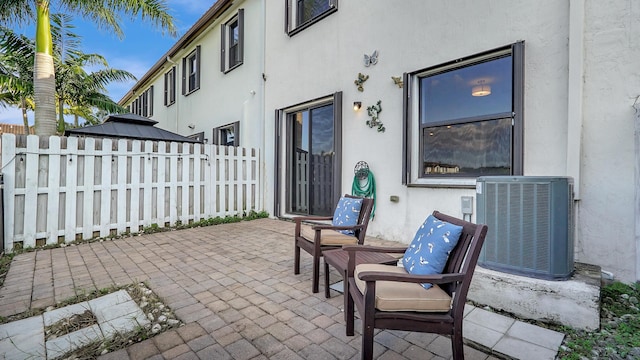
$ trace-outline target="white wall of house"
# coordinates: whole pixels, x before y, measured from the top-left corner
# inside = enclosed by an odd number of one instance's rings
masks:
[[[154,110],[152,119],[159,122],[156,126],[185,136],[202,132],[210,144],[213,140],[213,128],[240,121],[240,147],[262,147],[263,104],[264,84],[262,77],[264,61],[264,0],[253,0],[249,1],[236,1],[195,39],[185,44],[183,48],[165,60],[162,69],[156,72],[150,81],[140,86],[132,98],[134,99],[151,85],[154,85]],[[243,64],[226,73],[221,71],[221,24],[225,24],[238,13],[238,9],[244,9],[244,57]],[[190,54],[199,44],[201,48],[201,59],[200,89],[186,96],[182,94],[182,59]],[[170,70],[172,66],[176,66],[176,102],[169,106],[164,106],[164,74]]]
[[[435,209],[461,217],[460,196],[475,196],[474,180],[466,183],[467,188],[409,187],[401,184],[402,168],[402,92],[390,78],[524,40],[525,46],[524,175],[574,176],[578,191],[576,260],[596,264],[625,281],[635,281],[638,259],[634,234],[634,203],[633,102],[639,94],[640,41],[638,20],[639,6],[631,0],[512,1],[504,0],[485,1],[457,0],[442,2],[409,0],[390,2],[382,0],[351,0],[339,2],[339,10],[291,37],[284,32],[284,1],[269,1],[266,10],[266,85],[264,109],[265,139],[274,139],[274,111],[339,91],[343,91],[342,193],[350,193],[354,165],[361,160],[366,161],[375,175],[377,186],[377,211],[367,234],[408,242],[424,218]],[[266,205],[273,205],[274,151],[272,144],[266,142]],[[382,100],[381,118],[387,131],[381,134],[366,126],[366,107]],[[379,50],[379,64],[364,68],[362,57]],[[360,72],[370,75],[363,92],[357,91],[354,81]],[[353,101],[362,101],[363,109],[355,113],[351,107]],[[392,194],[400,197],[396,204],[388,200]]]

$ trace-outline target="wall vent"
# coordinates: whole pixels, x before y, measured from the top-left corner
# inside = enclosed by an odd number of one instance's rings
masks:
[[[487,224],[489,228],[478,263],[483,267],[499,271],[537,278],[552,280],[564,280],[572,275],[574,264],[574,244],[573,179],[568,177],[495,176],[478,177],[476,186],[477,200],[477,222]]]

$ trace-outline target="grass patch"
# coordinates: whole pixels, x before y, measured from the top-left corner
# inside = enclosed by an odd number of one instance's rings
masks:
[[[567,334],[558,354],[559,359],[575,360],[597,358],[619,359],[634,358],[640,357],[640,311],[638,307],[640,296],[640,284],[630,285],[617,282],[602,287],[601,293],[601,329],[597,331],[587,332],[564,327],[557,330]]]

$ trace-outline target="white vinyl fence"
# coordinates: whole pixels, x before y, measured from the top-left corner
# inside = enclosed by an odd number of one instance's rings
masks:
[[[138,231],[153,224],[163,227],[215,217],[233,216],[263,209],[260,178],[259,150],[200,144],[62,137],[18,136],[4,133],[1,138],[1,167],[4,180],[4,250],[11,251],[14,246],[33,247]]]

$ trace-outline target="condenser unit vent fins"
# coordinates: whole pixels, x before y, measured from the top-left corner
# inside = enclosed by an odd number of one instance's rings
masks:
[[[574,260],[573,201],[573,180],[567,177],[488,176],[477,178],[477,222],[487,224],[489,228],[479,260],[479,265],[490,269],[527,276],[552,280],[561,280],[569,278],[573,272]]]

